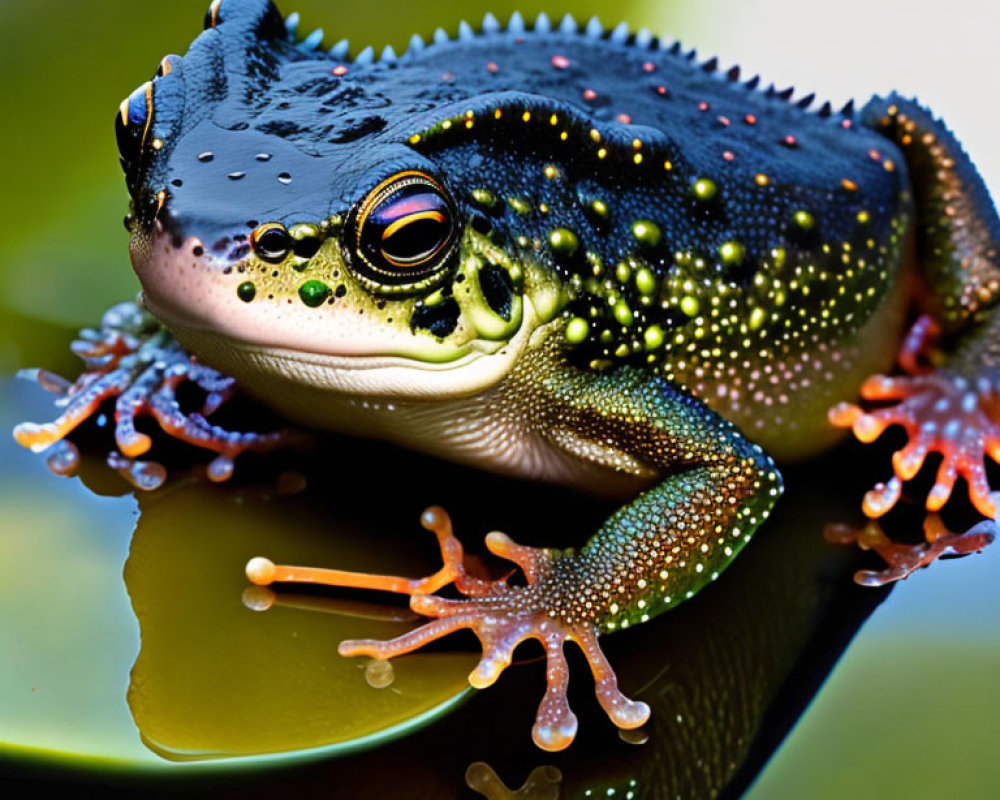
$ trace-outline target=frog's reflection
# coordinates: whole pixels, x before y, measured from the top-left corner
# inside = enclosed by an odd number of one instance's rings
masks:
[[[606,639],[623,687],[653,707],[652,721],[638,735],[622,740],[597,708],[585,664],[574,664],[572,702],[580,714],[580,738],[567,752],[552,756],[534,749],[529,734],[537,698],[544,686],[541,663],[520,664],[485,692],[467,692],[466,676],[478,659],[474,648],[459,635],[436,648],[395,661],[392,685],[379,691],[365,683],[364,664],[338,657],[336,647],[341,638],[392,636],[414,623],[406,607],[360,604],[356,595],[279,594],[277,606],[261,615],[243,605],[243,565],[261,551],[287,563],[329,564],[339,568],[417,575],[433,570],[436,554],[415,520],[425,504],[441,503],[453,514],[457,531],[474,553],[488,530],[503,529],[522,540],[557,545],[580,544],[608,511],[606,506],[562,490],[492,478],[378,445],[337,440],[305,469],[311,489],[284,497],[188,482],[140,499],[142,510],[124,575],[142,632],[142,648],[133,671],[128,703],[146,744],[167,759],[182,760],[252,756],[318,749],[329,758],[254,777],[258,789],[274,778],[287,792],[337,786],[336,797],[476,797],[463,778],[470,762],[487,761],[507,785],[519,786],[536,766],[553,766],[561,773],[560,798],[607,795],[660,798],[734,796],[747,786],[807,703],[858,626],[886,593],[853,585],[856,552],[825,543],[821,529],[829,520],[854,519],[859,488],[870,478],[838,457],[793,469],[785,498],[772,519],[720,580],[688,603],[644,625]],[[518,654],[530,662],[534,653],[527,646]],[[469,701],[452,710],[450,705],[468,693]]]

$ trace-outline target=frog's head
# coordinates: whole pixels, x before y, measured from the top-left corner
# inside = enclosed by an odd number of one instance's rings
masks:
[[[559,283],[544,264],[515,254],[461,175],[450,174],[440,160],[413,147],[414,124],[435,123],[430,108],[416,114],[415,88],[395,94],[393,64],[347,62],[299,43],[273,4],[259,0],[215,0],[206,16],[206,29],[183,58],[168,55],[153,79],[123,102],[117,121],[119,149],[131,198],[131,255],[148,306],[192,352],[251,385],[264,374],[346,392],[389,395],[462,395],[496,382],[507,372],[535,329],[555,316],[563,299]]]

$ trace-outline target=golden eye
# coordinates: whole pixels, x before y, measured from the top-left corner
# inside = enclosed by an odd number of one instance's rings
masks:
[[[453,204],[439,183],[423,173],[408,170],[380,183],[357,209],[354,246],[357,258],[353,260],[362,276],[386,291],[402,291],[419,288],[444,271],[457,237],[456,213]]]

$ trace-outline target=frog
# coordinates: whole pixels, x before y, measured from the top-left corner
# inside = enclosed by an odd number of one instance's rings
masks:
[[[444,508],[428,508],[420,521],[438,540],[443,566],[419,579],[250,560],[246,575],[256,585],[305,583],[401,593],[427,622],[394,639],[343,641],[338,651],[383,663],[463,628],[478,635],[484,655],[468,679],[476,689],[493,685],[527,638],[543,644],[547,685],[531,734],[538,747],[555,752],[571,745],[579,724],[567,701],[566,643],[576,643],[593,673],[597,701],[620,730],[644,725],[650,706],[623,693],[599,637],[653,620],[717,580],[768,518],[784,490],[780,468],[826,452],[851,432],[865,443],[900,425],[909,441],[893,458],[893,475],[866,494],[862,510],[873,520],[890,511],[931,453],[942,456],[937,479],[926,498],[927,542],[911,546],[869,536],[889,565],[868,582],[896,581],[941,556],[978,552],[995,538],[999,494],[989,481],[985,459],[1000,460],[1000,222],[984,182],[954,135],[920,103],[895,93],[839,108],[774,87],[644,30],[539,15],[530,25],[520,14],[412,38],[405,53],[323,45],[323,31],[301,35],[298,15],[284,16],[270,0],[214,0],[187,54],[163,58],[154,76],[123,101],[114,122],[129,199],[130,258],[143,288],[139,303],[116,306],[74,345],[88,367],[76,383],[33,373],[67,408],[53,423],[19,425],[17,441],[40,452],[55,446],[64,472],[78,458],[64,437],[114,398],[116,464],[158,486],[163,476],[140,459],[152,444],[135,419],[152,415],[167,434],[215,451],[209,478],[227,480],[239,453],[283,446],[291,434],[227,431],[209,417],[238,388],[300,426],[378,439],[481,470],[563,486],[614,501],[617,510],[571,550],[529,546],[494,531],[484,545],[524,574],[496,579],[470,568]],[[960,477],[982,521],[957,534],[942,527],[938,516]],[[203,391],[204,406],[187,412],[176,394],[187,383]]]

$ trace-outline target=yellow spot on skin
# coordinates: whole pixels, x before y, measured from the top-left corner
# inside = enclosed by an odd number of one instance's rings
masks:
[[[499,119],[502,118],[502,109],[499,108],[495,109],[494,114],[495,119]]]
[[[603,159],[605,158],[607,154],[607,150],[603,147],[598,150],[597,154],[599,159]]]
[[[409,142],[412,144],[417,144],[421,141],[421,137],[420,134],[414,134],[409,138]]]
[[[664,334],[662,328],[657,325],[651,325],[644,331],[644,342],[647,350],[655,350],[662,346],[664,342]]]
[[[596,129],[590,129],[590,138],[596,143],[601,141],[601,136],[600,132]]]
[[[700,308],[700,302],[694,297],[690,295],[683,297],[680,303],[680,308],[684,314],[690,317],[696,316]]]
[[[551,231],[549,235],[549,241],[550,245],[555,252],[566,255],[572,255],[578,250],[579,242],[575,233],[565,228],[558,228]]]
[[[581,318],[577,317],[572,319],[567,323],[565,335],[568,342],[572,344],[577,344],[583,342],[587,337],[589,333],[589,325],[587,321]]]
[[[666,171],[670,171],[673,169],[673,165],[671,161],[667,160],[668,161],[664,161],[664,168]]]
[[[450,120],[444,120],[442,123],[442,128],[445,130],[449,130],[452,125],[452,121]]]
[[[759,173],[754,177],[755,182],[758,186],[763,187],[769,185],[770,181],[769,177],[763,173]]]
[[[559,169],[555,165],[549,164],[544,167],[544,174],[547,179],[551,180],[555,180],[561,177],[561,173]]]
[[[762,309],[758,307],[751,312],[748,322],[749,328],[754,331],[760,329],[763,325],[766,319],[766,312]]]
[[[609,211],[607,204],[603,200],[595,199],[590,202],[590,208],[593,212],[593,213],[602,218],[607,218]]]
[[[632,224],[632,233],[636,240],[647,247],[657,247],[661,241],[662,237],[661,231],[656,224],[648,220],[638,220]]]
[[[857,221],[862,224],[866,224],[870,221],[871,217],[869,212],[865,210],[860,210],[857,215]]]
[[[558,125],[558,119],[557,115],[553,114],[550,118],[549,123],[550,121],[550,125],[554,126]]]
[[[723,244],[719,249],[720,256],[724,265],[738,265],[744,260],[745,254],[745,249],[741,243],[735,241],[731,241]]]
[[[638,165],[642,163],[643,157],[641,153],[636,153],[633,157],[633,159],[634,163]]]
[[[804,229],[807,230],[814,228],[815,224],[815,218],[810,212],[801,209],[793,212],[793,220],[795,224]]]
[[[525,111],[522,115],[522,121],[525,122],[529,122],[531,118],[531,112],[529,111]]]
[[[706,178],[699,178],[692,184],[692,192],[697,199],[703,201],[708,201],[714,198],[717,193],[717,187],[714,181]]]
[[[631,325],[634,319],[633,313],[627,304],[623,301],[619,301],[615,306],[614,311],[615,318],[621,325],[627,327]]]
[[[656,282],[654,274],[647,268],[641,268],[636,274],[635,278],[636,286],[640,293],[645,296],[653,294],[656,288]]]

